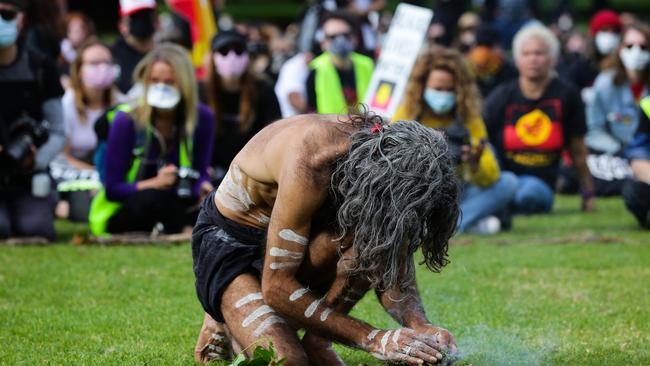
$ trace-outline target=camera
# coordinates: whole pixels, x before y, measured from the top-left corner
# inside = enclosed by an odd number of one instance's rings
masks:
[[[200,173],[193,169],[185,167],[181,167],[178,169],[177,176],[179,180],[176,191],[178,197],[183,198],[188,198],[192,196],[192,190],[194,183],[196,183],[200,177]]]
[[[457,122],[452,125],[444,130],[446,135],[450,153],[454,164],[459,165],[462,161],[462,147],[470,144],[470,135],[468,130],[460,123]]]
[[[18,165],[30,154],[32,145],[39,147],[43,145],[49,138],[49,125],[46,120],[40,123],[28,116],[24,115],[13,123],[8,135],[9,139],[6,149],[6,153],[13,162]]]

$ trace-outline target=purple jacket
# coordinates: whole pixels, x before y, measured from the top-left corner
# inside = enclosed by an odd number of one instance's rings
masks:
[[[136,183],[128,183],[126,179],[128,172],[132,165],[133,153],[138,136],[135,123],[129,114],[118,111],[109,132],[106,151],[105,186],[107,198],[114,201],[123,201],[137,191]],[[201,184],[209,179],[207,168],[212,155],[214,136],[214,116],[207,106],[199,103],[197,115],[198,119],[193,136],[191,163],[193,169],[199,172],[201,176],[193,188],[194,195],[198,197]],[[152,138],[147,150],[141,158],[141,164],[139,180],[145,180],[156,176],[159,168],[158,164],[160,151],[160,146],[156,139]],[[179,165],[179,144],[175,144],[168,149],[167,155],[161,158],[169,164]]]

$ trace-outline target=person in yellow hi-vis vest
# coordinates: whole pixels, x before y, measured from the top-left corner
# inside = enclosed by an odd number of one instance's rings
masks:
[[[457,170],[463,181],[461,201],[462,218],[459,222],[459,232],[470,232],[478,234],[494,234],[502,228],[507,229],[510,225],[508,216],[502,214],[514,196],[517,186],[517,178],[513,173],[501,171],[488,140],[486,128],[480,113],[480,95],[476,84],[462,56],[458,51],[437,47],[432,47],[418,58],[410,78],[403,101],[392,118],[394,120],[416,120],[428,127],[445,131],[450,143],[450,152],[458,166]]]
[[[650,96],[646,96],[640,100],[640,116],[639,125],[633,139],[626,148],[624,154],[629,161],[632,169],[634,178],[627,181],[623,187],[622,193],[624,200],[626,206],[635,217],[643,228],[650,230]]]
[[[163,233],[176,233],[192,227],[198,214],[197,205],[212,189],[207,170],[212,151],[214,131],[214,116],[208,107],[199,102],[194,69],[186,51],[182,47],[171,44],[162,44],[151,51],[138,65],[134,73],[136,82],[142,85],[143,94],[134,105],[119,106],[110,118],[110,130],[106,144],[103,187],[93,199],[89,215],[90,230],[96,236],[103,236],[115,233],[134,232],[149,232],[159,223],[163,224]]]
[[[340,113],[347,114],[349,107],[363,101],[369,84],[374,67],[374,63],[371,58],[354,52],[357,42],[354,20],[345,12],[335,12],[326,15],[321,23],[322,37],[320,45],[324,53],[314,59],[310,64],[310,72],[306,82],[307,102],[307,110],[321,114]]]

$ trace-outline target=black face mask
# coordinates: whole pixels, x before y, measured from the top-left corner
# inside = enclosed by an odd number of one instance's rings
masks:
[[[129,33],[133,36],[139,39],[148,39],[153,35],[155,30],[153,18],[154,16],[153,10],[144,10],[136,12],[129,17]]]

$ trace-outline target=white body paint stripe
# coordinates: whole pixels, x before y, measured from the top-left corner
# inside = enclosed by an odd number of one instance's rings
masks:
[[[293,259],[297,259],[301,260],[303,257],[303,253],[297,252],[292,251],[280,248],[272,247],[270,250],[270,255],[276,257],[288,257]]]
[[[218,341],[223,340],[225,340],[225,336],[220,334],[214,333],[213,333],[211,337],[213,339]]]
[[[248,316],[242,321],[242,326],[245,327],[249,326],[251,323],[261,316],[265,314],[275,312],[272,308],[267,305],[263,305],[259,307]]]
[[[305,288],[300,288],[292,293],[289,298],[290,301],[295,301],[302,297],[303,295],[309,291],[309,289]]]
[[[305,246],[308,244],[308,239],[300,235],[289,229],[284,229],[280,231],[278,235],[283,239],[289,241]]]
[[[383,336],[381,340],[382,352],[384,355],[386,351],[385,349],[389,339],[390,338],[391,330],[388,330]]]
[[[257,292],[255,293],[251,293],[245,296],[238,300],[235,304],[235,308],[239,308],[253,301],[261,300],[263,299],[262,294],[261,292]]]
[[[300,266],[301,262],[274,262],[270,264],[270,268],[274,270],[279,269],[294,267]]]
[[[281,317],[274,315],[272,315],[264,320],[255,330],[253,333],[253,336],[258,337],[270,326],[277,323],[284,323],[284,321]]]
[[[375,329],[374,329],[367,335],[367,339],[370,341],[372,341],[380,331],[381,330]]]
[[[215,352],[223,354],[227,352],[226,351],[224,348],[211,344],[209,344],[208,347],[208,349],[215,351]]]
[[[355,299],[345,296],[343,299],[344,302],[351,303],[355,303],[359,300]]]
[[[399,338],[401,331],[401,329],[397,329],[399,330],[395,331],[392,337],[392,341],[397,345],[397,342]]]
[[[323,321],[327,320],[328,317],[333,310],[334,309],[328,308],[327,308],[321,313],[320,318],[320,320]]]
[[[312,316],[315,312],[322,300],[323,299],[317,299],[312,302],[305,311],[304,314],[306,318],[308,318]]]

